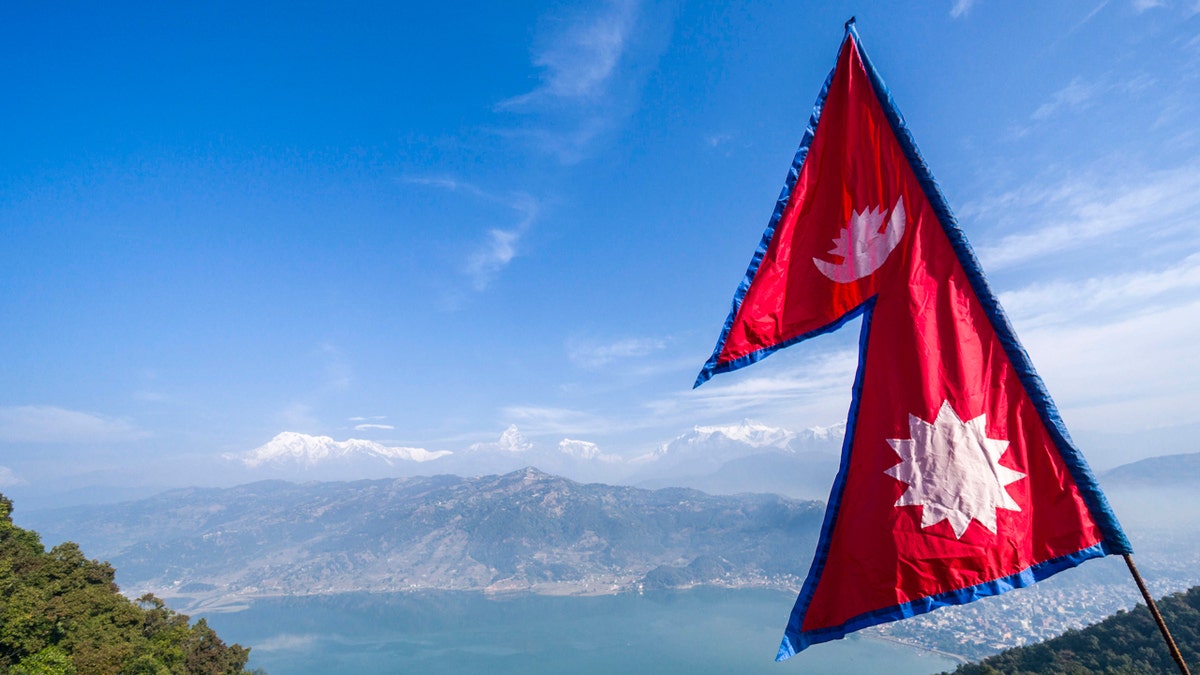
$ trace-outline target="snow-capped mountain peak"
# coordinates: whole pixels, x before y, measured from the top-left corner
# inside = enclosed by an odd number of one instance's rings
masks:
[[[839,442],[844,438],[846,426],[845,422],[841,422],[836,424],[824,427],[820,426],[814,426],[803,430],[797,434],[797,440],[805,442],[826,442],[835,441]]]
[[[781,428],[771,427],[748,420],[743,420],[740,424],[719,426],[696,426],[690,431],[662,444],[653,454],[658,457],[685,454],[725,447],[738,447],[750,450],[769,448],[787,450],[790,442],[797,436],[796,432]]]
[[[696,445],[722,439],[742,443],[756,448],[769,447],[783,448],[797,436],[796,432],[781,428],[771,427],[749,420],[743,420],[740,424],[723,426],[696,426],[690,433],[679,436],[672,443],[682,440],[689,445]]]
[[[510,425],[500,436],[498,440],[493,442],[483,442],[472,444],[469,449],[475,451],[499,450],[505,452],[524,452],[532,449],[533,445],[519,430],[516,425]]]
[[[450,451],[430,451],[420,448],[388,446],[372,441],[360,439],[348,439],[344,441],[337,441],[328,436],[316,436],[295,432],[282,432],[265,444],[245,454],[226,456],[240,461],[248,467],[253,468],[266,464],[299,464],[309,467],[329,461],[357,457],[377,457],[391,464],[393,460],[417,462],[425,462],[450,454]]]
[[[827,427],[815,427],[798,432],[783,428],[773,427],[749,420],[744,420],[739,424],[711,426],[696,426],[690,431],[662,444],[656,450],[633,460],[638,463],[662,460],[680,460],[685,457],[694,458],[703,458],[722,461],[745,455],[771,451],[791,453],[814,446],[824,447],[839,440],[844,432],[844,424]]]

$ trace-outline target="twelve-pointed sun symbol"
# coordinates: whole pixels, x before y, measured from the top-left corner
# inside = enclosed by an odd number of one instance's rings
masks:
[[[997,509],[1021,511],[1004,487],[1027,475],[999,464],[999,458],[1007,451],[1008,441],[988,438],[985,433],[985,414],[963,423],[947,401],[942,404],[934,423],[928,423],[914,415],[909,415],[910,439],[886,439],[903,461],[884,472],[909,485],[894,506],[923,506],[921,528],[927,528],[943,520],[948,520],[957,538],[961,538],[973,519],[992,533],[996,533]]]

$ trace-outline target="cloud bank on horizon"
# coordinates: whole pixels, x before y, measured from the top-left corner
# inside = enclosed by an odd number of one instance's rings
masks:
[[[656,449],[634,457],[607,452],[595,443],[566,437],[556,442],[530,442],[514,424],[505,429],[494,442],[478,442],[457,451],[412,448],[353,438],[344,441],[295,432],[283,432],[250,452],[225,454],[223,461],[241,482],[271,479],[314,481],[381,479],[449,474],[469,476],[510,473],[530,466],[581,482],[602,482],[649,486],[682,486],[720,492],[768,491],[805,499],[825,498],[836,467],[845,425],[793,431],[769,426],[745,419],[739,423],[716,426],[697,426],[657,445]],[[768,474],[755,479],[756,472]],[[789,471],[800,475],[788,478]]]
[[[162,485],[224,481],[255,462],[268,463],[279,436],[294,434],[296,457],[348,455],[431,465],[471,455],[530,456],[616,467],[653,455],[689,429],[726,427],[748,417],[784,431],[835,426],[845,420],[856,363],[855,330],[842,330],[691,390],[760,236],[850,14],[1020,335],[1085,454],[1100,468],[1188,448],[1200,421],[1200,358],[1193,346],[1200,300],[1200,6],[1187,2],[1107,1],[1081,7],[954,0],[929,13],[886,3],[778,6],[612,0],[593,5],[315,8],[291,8],[285,25],[270,4],[247,9],[234,21],[216,7],[80,9],[67,18],[40,6],[0,9],[0,82],[11,95],[0,117],[0,317],[0,354],[0,488],[110,482],[141,471]]]

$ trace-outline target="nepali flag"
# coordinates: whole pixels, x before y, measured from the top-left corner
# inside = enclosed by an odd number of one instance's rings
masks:
[[[1131,547],[1083,457],[1069,437],[1056,408],[987,283],[976,258],[921,157],[886,87],[862,50],[856,30],[850,22],[837,61],[821,92],[772,219],[740,287],[715,350],[695,383],[758,361],[776,350],[836,329],[854,317],[862,315],[859,361],[841,458],[814,559],[789,621],[777,660],[859,629],[1027,586],[1090,558],[1131,552]]]

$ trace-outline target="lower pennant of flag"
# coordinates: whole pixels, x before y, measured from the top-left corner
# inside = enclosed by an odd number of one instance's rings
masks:
[[[821,94],[776,210],[738,290],[717,346],[697,381],[754,363],[777,350],[839,328],[851,317],[863,316],[859,360],[839,472],[833,486],[814,560],[791,615],[777,658],[782,661],[810,645],[839,638],[857,629],[1024,587],[1093,557],[1132,550],[1080,452],[1073,445],[1049,395],[1012,330],[880,78],[861,50],[855,28],[849,24],[838,60]]]
[[[915,397],[939,375],[922,370],[938,363],[904,367],[896,361],[907,349],[880,298],[869,305],[863,323],[864,346],[840,471],[834,486],[814,561],[791,616],[777,658],[783,660],[810,645],[838,638],[865,627],[918,615],[946,605],[961,604],[1029,585],[1090,558],[1116,552],[1104,538],[1066,464],[1011,367],[999,368],[977,391],[960,390],[950,397],[924,407]],[[966,359],[977,364],[1003,357],[997,340],[991,339],[991,353]]]

